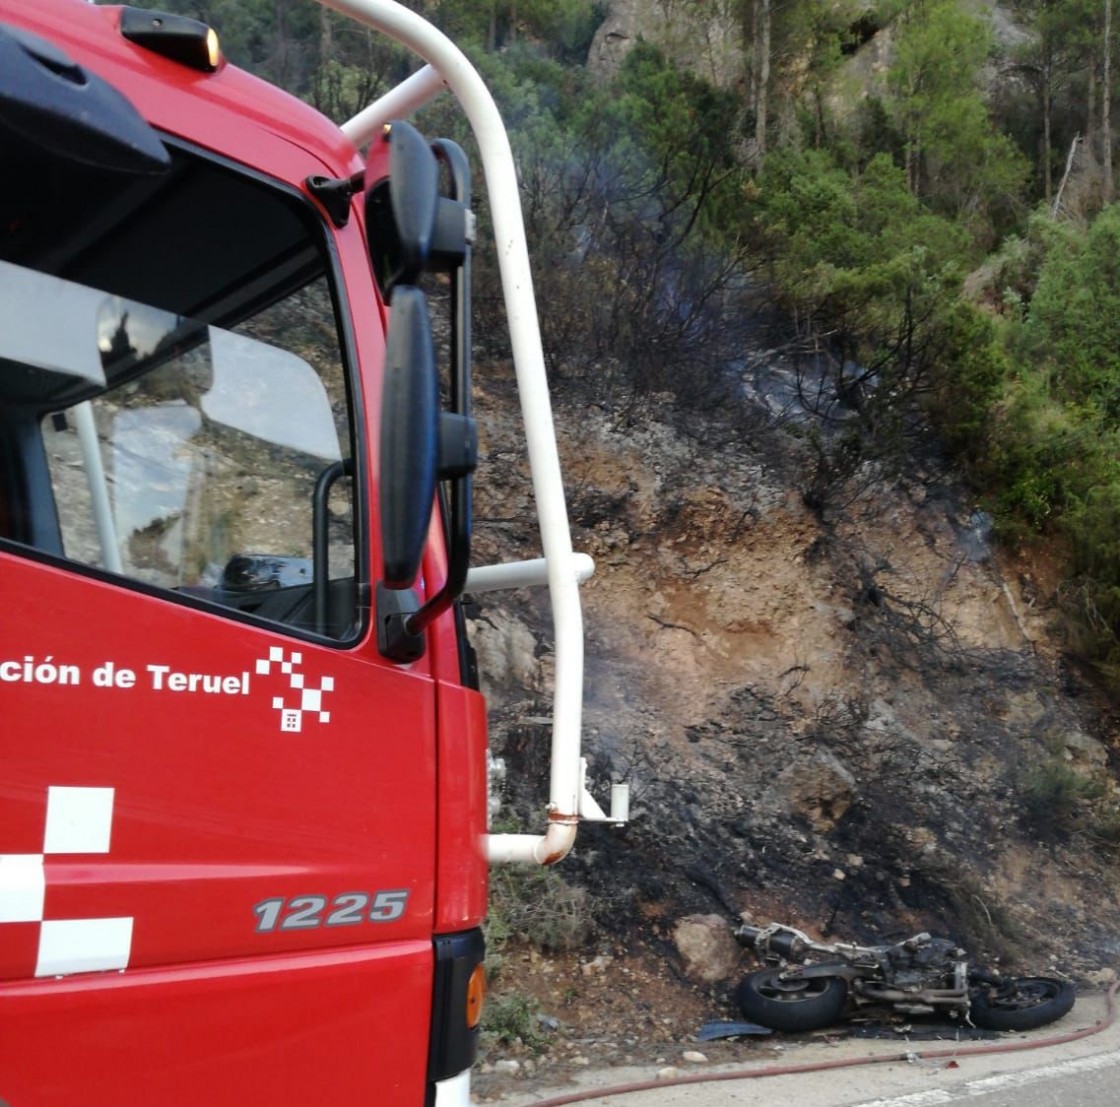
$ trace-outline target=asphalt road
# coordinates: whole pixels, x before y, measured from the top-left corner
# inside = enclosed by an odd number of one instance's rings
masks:
[[[1073,1011],[1057,1023],[1026,1034],[1007,1035],[997,1043],[965,1043],[955,1052],[945,1043],[915,1043],[911,1058],[901,1058],[897,1042],[858,1041],[791,1043],[785,1048],[741,1067],[748,1070],[827,1063],[870,1056],[885,1058],[879,1063],[812,1072],[679,1086],[666,1085],[643,1091],[607,1095],[610,1089],[627,1083],[656,1079],[655,1071],[634,1069],[582,1074],[577,1084],[502,1100],[511,1107],[526,1107],[582,1092],[589,1107],[867,1107],[938,1107],[956,1104],[981,1107],[1116,1107],[1120,1102],[1120,1024],[1074,1042],[1041,1045],[1050,1038],[1093,1027],[1106,1017],[1104,996],[1080,997]],[[978,1045],[1031,1042],[1040,1047],[999,1053],[973,1053]],[[922,1052],[952,1052],[951,1056],[921,1057]],[[712,1073],[733,1071],[733,1065],[710,1069]]]

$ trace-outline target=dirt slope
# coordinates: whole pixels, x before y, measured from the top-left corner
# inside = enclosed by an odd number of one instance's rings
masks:
[[[633,821],[624,832],[586,827],[562,875],[588,890],[595,927],[591,944],[546,972],[538,955],[511,956],[499,975],[500,989],[528,996],[564,1021],[554,990],[562,979],[576,1038],[647,1041],[658,1054],[690,1036],[700,1015],[729,1016],[729,984],[697,988],[686,981],[669,938],[675,920],[691,912],[744,913],[860,940],[886,939],[924,928],[957,937],[978,957],[1086,978],[1119,954],[1116,867],[1104,830],[1116,803],[1114,726],[1089,687],[1072,675],[1051,635],[1053,585],[1043,565],[1022,566],[990,547],[986,521],[934,461],[891,480],[869,470],[830,524],[807,509],[798,490],[798,439],[772,428],[751,437],[688,437],[668,404],[625,426],[584,401],[558,402],[576,548],[594,556],[598,572],[585,589],[588,655],[585,742],[599,784],[623,777],[633,785]],[[549,636],[545,596],[518,592],[471,607],[471,625],[491,700],[494,744],[511,765],[506,804],[539,826],[546,790]],[[477,562],[537,554],[524,466],[513,437],[510,381],[498,378],[476,400],[486,423],[478,488]],[[579,1000],[602,975],[612,999]],[[611,960],[585,972],[601,952]],[[637,989],[622,969],[645,981]]]

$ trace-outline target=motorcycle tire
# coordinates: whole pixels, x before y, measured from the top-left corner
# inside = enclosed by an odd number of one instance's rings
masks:
[[[794,974],[785,977],[779,968],[767,968],[749,974],[742,979],[736,991],[736,1003],[746,1018],[772,1029],[789,1032],[807,1031],[822,1028],[836,1021],[844,1010],[848,991],[846,982],[841,977],[799,977]]]
[[[1070,982],[1048,978],[1029,977],[1005,979],[997,985],[987,985],[973,989],[970,995],[970,1017],[975,1026],[984,1029],[1018,1031],[1034,1029],[1060,1019],[1071,1010],[1075,1001],[1075,989]]]

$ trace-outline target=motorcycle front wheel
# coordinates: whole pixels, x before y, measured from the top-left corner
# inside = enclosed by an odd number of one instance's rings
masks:
[[[743,978],[736,991],[736,1002],[746,1018],[775,1030],[791,1032],[814,1030],[834,1023],[843,1011],[847,997],[847,984],[841,977],[799,977],[795,974],[784,975],[779,968],[767,968],[749,974]]]
[[[984,1029],[1017,1031],[1033,1029],[1057,1020],[1069,1012],[1074,1005],[1075,991],[1072,983],[1049,978],[1009,978],[998,983],[974,988],[970,994],[970,1018],[977,1027]]]

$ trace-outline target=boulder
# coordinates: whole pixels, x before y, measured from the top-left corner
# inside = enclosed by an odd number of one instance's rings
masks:
[[[741,952],[728,920],[718,915],[690,915],[680,919],[674,927],[673,938],[687,975],[694,979],[707,983],[714,983],[730,979],[736,972]]]

